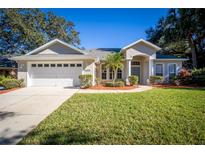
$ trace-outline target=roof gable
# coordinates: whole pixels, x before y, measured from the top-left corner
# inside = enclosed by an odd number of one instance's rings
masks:
[[[44,54],[84,54],[81,50],[66,43],[58,39],[54,39],[56,40],[53,40],[43,45],[28,53],[25,55],[29,55]]]
[[[143,44],[150,47],[151,48],[152,48],[157,51],[160,50],[161,50],[161,48],[155,45],[154,44],[143,39],[141,39],[128,45],[122,48],[122,51],[137,45],[139,44]]]

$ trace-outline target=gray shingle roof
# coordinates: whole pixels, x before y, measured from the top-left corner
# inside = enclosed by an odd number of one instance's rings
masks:
[[[172,55],[166,55],[159,52],[156,52],[156,59],[181,59],[183,58]]]
[[[119,48],[99,48],[95,49],[87,50],[87,55],[92,56],[93,58],[93,56],[97,57],[101,60],[105,60],[105,59],[108,54],[117,53],[115,52],[120,52],[121,49]]]
[[[87,55],[71,54],[67,55],[69,54],[38,54],[36,55],[27,55],[15,57],[12,58],[15,60],[71,60],[86,59],[96,59],[98,58],[94,56],[90,56],[86,54]]]

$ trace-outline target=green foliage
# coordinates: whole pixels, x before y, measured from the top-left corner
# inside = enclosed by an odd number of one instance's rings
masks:
[[[124,81],[117,81],[115,82],[106,82],[105,85],[107,87],[124,87],[125,85]]]
[[[73,22],[67,21],[64,17],[60,17],[56,15],[51,12],[46,13],[38,9],[28,8],[30,9],[17,9],[12,8],[10,9],[0,9],[0,28],[1,26],[0,35],[0,40],[1,44],[0,53],[5,55],[8,54],[10,55],[15,54],[23,54],[31,50],[36,48],[45,43],[56,38],[60,39],[75,46],[80,44],[79,33],[75,30],[75,26]]]
[[[116,81],[114,85],[116,86],[114,87],[124,87],[125,85],[124,81],[118,81],[117,82]]]
[[[125,80],[121,79],[116,79],[115,82],[122,82],[126,83]]]
[[[163,76],[150,76],[149,80],[150,82],[150,84],[161,84],[163,81]]]
[[[204,100],[205,90],[187,89],[160,89],[155,89],[139,93],[95,94],[76,94],[64,103],[55,111],[44,120],[26,136],[23,139],[19,144],[51,145],[72,145],[94,145],[98,144],[103,145],[131,145],[129,144],[140,145],[188,145],[205,144],[204,131],[205,118],[204,113],[205,109]]]
[[[79,77],[81,85],[81,88],[87,88],[92,86],[92,80],[93,76],[90,74],[86,74],[84,75],[80,75]]]
[[[113,70],[114,74],[113,82],[116,80],[117,76],[117,71],[118,69],[122,69],[123,68],[123,64],[122,62],[123,58],[121,54],[122,53],[116,53],[114,54],[109,54],[106,58],[105,62],[105,66],[108,68],[111,68]]]
[[[205,31],[204,26],[205,28],[205,22],[201,22],[205,20],[205,9],[186,9],[182,8],[184,9],[169,9],[167,16],[160,18],[155,27],[150,28],[146,30],[147,36],[148,41],[150,41],[162,47],[163,48],[162,52],[163,52],[175,55],[181,57],[188,57],[193,60],[191,61],[193,66],[188,65],[186,66],[195,68],[198,67],[205,67],[205,62],[204,64],[205,59],[204,52],[205,45],[204,41],[205,37]]]
[[[0,85],[6,88],[6,89],[10,89],[14,88],[23,87],[23,81],[25,80],[21,79],[19,80],[12,78],[5,78],[0,81]]]
[[[200,68],[202,69],[196,69],[192,70],[192,77],[193,83],[194,83],[200,86],[205,86],[205,68]]]
[[[130,85],[134,85],[138,84],[138,76],[134,75],[130,75],[132,76],[129,76],[129,79]]]
[[[0,78],[0,83],[2,80],[9,79],[13,79],[9,76],[7,76],[7,77],[3,75],[1,75]]]
[[[192,72],[187,71],[189,70],[183,69],[179,72],[177,76],[176,76],[171,79],[171,83],[173,83],[177,85],[188,85],[195,84],[199,86],[205,86],[205,68],[200,68],[202,69],[193,69]]]

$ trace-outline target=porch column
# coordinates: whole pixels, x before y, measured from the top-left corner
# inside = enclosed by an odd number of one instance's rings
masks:
[[[152,76],[154,71],[153,68],[154,62],[153,64],[153,59],[150,58],[149,61],[149,76]]]
[[[127,59],[126,62],[126,68],[125,66],[126,70],[125,73],[126,71],[126,84],[129,85],[129,76],[131,76],[131,59]]]

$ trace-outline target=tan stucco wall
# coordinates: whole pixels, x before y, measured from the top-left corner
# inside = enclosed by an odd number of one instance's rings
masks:
[[[24,84],[26,87],[27,81],[27,62],[25,61],[20,61],[16,62],[18,63],[17,78],[20,79],[24,79]]]
[[[140,44],[137,44],[129,48],[125,51],[124,50],[126,57],[125,55],[126,59],[132,59],[133,56],[138,55],[150,56],[153,60],[154,59],[156,58],[156,50],[150,47],[143,43],[138,43]]]
[[[24,83],[26,87],[27,85],[27,75],[28,69],[27,62],[25,61],[19,61],[17,62],[18,64],[18,69],[17,78],[20,79],[24,79]],[[79,60],[77,61],[82,61],[83,63],[83,69],[82,74],[94,74],[92,73],[96,74],[95,69],[96,71],[95,66],[95,64],[93,60],[92,61],[90,60]],[[93,80],[93,84],[96,82],[94,82],[95,80],[95,74]],[[42,64],[42,61],[32,61],[36,63],[37,62],[41,62]],[[58,62],[62,62],[64,61],[60,61]],[[68,62],[70,61],[66,61],[64,62]],[[43,61],[46,62],[48,61]],[[31,62],[30,60],[29,62]]]
[[[163,61],[161,60],[159,61],[155,60],[154,63],[154,73],[155,75],[155,70],[156,66],[155,68],[156,64],[163,64],[163,75],[165,80],[168,80],[169,73],[168,72],[168,65],[171,63],[177,64],[176,65],[177,74],[181,69],[182,67],[182,61],[176,61],[172,60],[166,61],[167,60]]]
[[[83,70],[82,74],[93,74],[93,86],[95,84],[96,76],[96,66],[93,60],[85,60],[87,61],[83,61]]]
[[[82,54],[77,51],[71,48],[66,47],[66,46],[59,43],[56,43],[54,44],[53,45],[49,47],[44,50],[41,51],[35,54]]]

